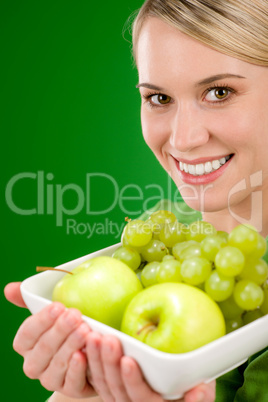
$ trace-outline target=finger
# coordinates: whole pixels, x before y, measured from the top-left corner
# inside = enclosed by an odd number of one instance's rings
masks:
[[[52,357],[47,366],[43,371],[39,365],[39,371],[36,375],[39,377],[41,383],[46,389],[51,388],[51,390],[55,390],[60,388],[64,386],[65,381],[68,370],[69,364],[73,354],[81,349],[85,346],[86,338],[87,335],[90,330],[86,323],[81,323],[67,338],[66,340],[59,349]]]
[[[92,383],[98,395],[106,402],[114,402],[115,400],[110,391],[107,385],[105,378],[104,371],[101,359],[101,335],[94,332],[88,333],[86,352],[89,365],[89,369],[91,374],[92,379]]]
[[[25,373],[32,378],[38,378],[48,367],[51,362],[70,334],[81,324],[82,320],[81,314],[78,310],[70,308],[60,315],[53,326],[44,333],[25,357],[24,366]],[[61,370],[65,370],[63,366]]]
[[[7,300],[12,303],[19,307],[22,307],[27,308],[27,307],[22,297],[20,289],[21,282],[12,282],[8,284],[7,284],[4,289],[4,293]]]
[[[150,401],[151,402],[163,402],[163,398],[152,390],[145,381],[143,377],[140,369],[138,365],[134,360],[127,356],[123,356],[121,359],[121,366],[122,378],[127,392],[130,397],[131,395],[131,401],[136,402]]]
[[[216,397],[216,383],[217,382],[213,381],[208,384],[202,384],[185,393],[184,398],[185,402],[214,402]]]
[[[105,377],[110,390],[116,401],[121,402],[130,402],[130,400],[127,393],[122,379],[120,367],[120,361],[123,354],[121,345],[118,339],[112,336],[107,335],[102,338],[101,354],[104,371]]]
[[[66,395],[73,395],[73,397],[83,397],[83,398],[96,395],[95,389],[91,386],[87,380],[87,365],[88,367],[87,360],[85,354],[80,351],[76,351],[72,356],[70,362],[64,384],[63,391]]]
[[[65,311],[65,307],[60,303],[55,302],[46,307],[39,312],[27,318],[20,327],[14,339],[13,344],[15,351],[22,355],[27,351],[33,348],[37,341],[55,322],[58,317]]]

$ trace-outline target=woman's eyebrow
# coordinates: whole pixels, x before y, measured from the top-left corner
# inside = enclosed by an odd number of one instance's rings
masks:
[[[209,84],[215,81],[227,78],[238,78],[243,79],[247,78],[239,75],[227,73],[224,74],[220,74],[214,75],[210,77],[204,79],[196,83],[195,86],[198,87]]]
[[[204,86],[202,85],[207,85],[215,81],[227,78],[238,78],[243,79],[247,78],[236,74],[224,73],[226,74],[219,74],[209,77],[197,82],[195,85],[197,87]],[[148,83],[144,82],[146,83],[140,83],[136,85],[136,88],[144,87],[150,89],[152,89],[160,91],[164,91],[164,89],[158,86]]]
[[[155,85],[154,85],[147,83],[140,83],[136,85],[136,88],[144,87],[150,89],[158,90],[159,91],[163,91],[164,89]]]

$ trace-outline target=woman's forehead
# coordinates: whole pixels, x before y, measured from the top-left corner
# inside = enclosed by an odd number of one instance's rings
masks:
[[[187,77],[191,78],[193,74],[197,79],[205,78],[206,76],[226,73],[228,72],[234,74],[241,75],[241,68],[249,63],[247,63],[224,54],[217,51],[181,32],[175,28],[157,18],[148,18],[145,22],[141,30],[137,48],[137,64],[140,80],[153,80],[161,74],[163,75],[167,74],[171,80],[175,77]]]

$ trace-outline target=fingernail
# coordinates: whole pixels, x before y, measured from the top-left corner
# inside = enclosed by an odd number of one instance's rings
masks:
[[[57,305],[52,305],[54,306],[50,309],[50,313],[49,311],[51,317],[53,318],[57,318],[62,312],[63,311],[61,306]]]
[[[75,332],[75,336],[78,338],[85,338],[85,336],[88,332],[88,325],[86,323],[82,323]]]
[[[68,312],[66,318],[65,316],[66,323],[70,326],[74,326],[77,322],[77,318],[74,313],[70,312]]]
[[[89,332],[89,328],[87,324],[84,322],[80,325],[80,329],[84,334],[85,332],[85,334]]]

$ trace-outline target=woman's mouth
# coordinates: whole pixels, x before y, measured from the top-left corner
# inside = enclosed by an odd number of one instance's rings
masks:
[[[208,160],[201,163],[188,163],[175,159],[175,162],[182,180],[186,183],[193,184],[204,184],[216,180],[224,171],[229,164],[234,154],[229,154],[229,155],[221,157],[217,159]]]

